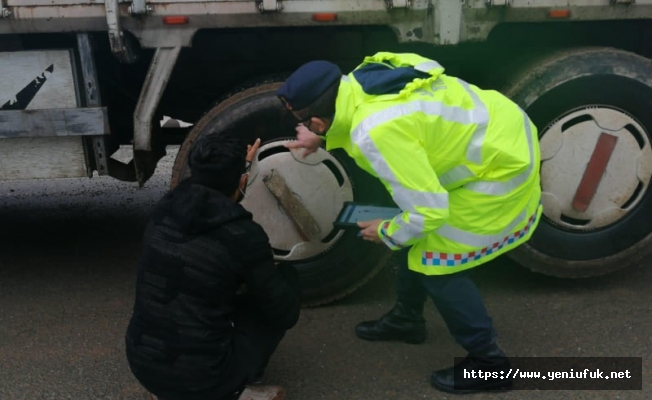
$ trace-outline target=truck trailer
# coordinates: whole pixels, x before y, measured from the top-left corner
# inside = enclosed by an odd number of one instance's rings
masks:
[[[548,275],[573,278],[601,275],[633,265],[652,253],[652,61],[652,0],[82,0],[0,0],[0,181],[104,176],[144,186],[170,145],[180,145],[171,177],[171,188],[189,176],[188,155],[192,144],[202,136],[236,129],[249,144],[259,137],[263,143],[252,165],[245,205],[267,232],[277,260],[294,264],[300,272],[306,306],[326,304],[351,293],[382,269],[392,253],[383,246],[361,241],[356,232],[332,226],[345,201],[391,205],[391,200],[378,181],[362,172],[343,152],[322,150],[304,159],[283,145],[294,138],[296,121],[276,97],[276,91],[292,70],[316,58],[336,62],[346,73],[377,51],[414,52],[438,61],[450,74],[483,88],[499,90],[520,105],[538,127],[542,157],[541,178],[544,215],[531,240],[508,254],[524,267]],[[307,235],[293,214],[264,183],[273,174],[283,182],[283,189],[303,205],[313,224]],[[159,123],[164,117],[190,124]],[[115,155],[128,148],[128,159]]]

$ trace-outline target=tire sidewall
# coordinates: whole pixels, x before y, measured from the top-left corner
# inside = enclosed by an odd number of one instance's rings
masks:
[[[593,104],[606,105],[625,111],[637,120],[645,130],[644,134],[652,141],[652,84],[649,80],[652,72],[648,60],[630,53],[608,49],[596,49],[560,57],[539,69],[530,79],[529,84],[521,84],[517,92],[507,93],[522,106],[538,128],[541,134],[551,122],[574,109]],[[652,218],[652,191],[649,186],[640,203],[622,219],[611,226],[591,232],[571,232],[555,226],[544,217],[535,231],[530,241],[512,252],[513,258],[533,269],[559,276],[584,276],[602,274],[628,265],[627,260],[641,254],[641,244],[652,241],[651,229],[645,222]]]
[[[385,246],[363,241],[357,237],[357,231],[346,231],[331,248],[317,256],[300,261],[287,262],[299,270],[303,291],[303,303],[307,306],[325,304],[350,293],[369,279],[384,265],[390,253]],[[190,175],[187,160],[192,145],[202,136],[212,134],[221,134],[227,129],[247,119],[254,118],[252,112],[263,109],[268,111],[268,118],[277,118],[276,124],[269,124],[268,130],[254,129],[244,134],[242,140],[251,143],[260,136],[262,144],[268,141],[282,139],[293,139],[296,122],[277,99],[276,92],[282,83],[276,82],[255,86],[229,97],[209,111],[197,124],[181,147],[175,161],[171,185],[174,186]],[[378,204],[386,204],[388,196],[378,180],[360,170],[344,151],[335,151],[331,153],[343,167],[352,184],[355,201]]]

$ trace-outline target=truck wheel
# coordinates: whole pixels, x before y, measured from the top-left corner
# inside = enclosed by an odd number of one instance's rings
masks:
[[[262,144],[256,160],[252,164],[246,195],[242,205],[252,213],[255,221],[261,224],[268,235],[277,260],[293,264],[298,269],[302,284],[304,306],[314,306],[326,304],[349,294],[366,282],[384,266],[390,252],[383,246],[363,241],[357,237],[357,231],[336,230],[332,225],[345,201],[378,202],[384,191],[379,182],[357,168],[351,159],[342,152],[327,152],[322,149],[304,159],[282,146],[286,141],[294,139],[296,122],[275,96],[281,82],[260,84],[231,96],[221,102],[207,113],[190,133],[178,153],[172,175],[172,187],[189,176],[188,157],[192,144],[200,137],[211,134],[220,135],[227,129],[233,128],[242,134],[242,140],[252,144],[256,138],[261,138]],[[281,176],[290,190],[309,212],[318,227],[309,238],[300,233],[287,213],[262,180],[273,172]]]
[[[511,257],[532,270],[559,277],[583,277],[599,275],[635,264],[643,257],[652,254],[652,191],[649,184],[652,171],[652,70],[649,60],[632,53],[613,49],[593,48],[568,51],[539,61],[535,68],[529,70],[504,92],[524,109],[539,129],[541,152],[541,179],[544,216],[529,242],[511,252]]]

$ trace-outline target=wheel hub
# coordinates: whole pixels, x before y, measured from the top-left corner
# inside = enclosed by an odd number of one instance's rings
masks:
[[[554,223],[569,230],[585,231],[603,228],[618,222],[640,202],[648,187],[652,170],[652,152],[649,139],[645,130],[634,118],[623,111],[605,106],[592,106],[573,111],[554,122],[544,130],[540,143],[542,163],[541,167],[542,199],[545,216]]]
[[[278,260],[291,261],[304,260],[317,255],[329,249],[341,236],[344,232],[334,229],[333,224],[345,201],[353,201],[353,189],[348,175],[338,160],[325,150],[321,149],[305,158],[302,158],[302,150],[290,150],[283,146],[288,140],[269,142],[261,147],[252,163],[247,191],[242,205],[253,214],[254,220],[262,226],[270,238],[270,243]],[[281,176],[291,193],[312,217],[318,228],[318,234],[310,239],[305,237],[297,226],[292,216],[287,214],[294,211],[285,209],[265,184],[264,179],[273,173]]]

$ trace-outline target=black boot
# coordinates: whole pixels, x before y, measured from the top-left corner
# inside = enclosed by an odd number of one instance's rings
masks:
[[[413,344],[418,344],[423,342],[426,337],[425,319],[423,317],[423,305],[416,307],[411,307],[401,302],[397,302],[395,306],[378,320],[362,322],[356,326],[356,335],[361,339],[373,341],[388,341],[395,340]]]
[[[482,391],[497,390],[506,390],[511,389],[513,382],[512,377],[508,375],[511,373],[510,362],[505,354],[496,344],[492,344],[487,350],[473,354],[470,354],[459,364],[453,367],[433,372],[431,376],[431,384],[435,387],[443,391],[453,393],[470,393]]]

